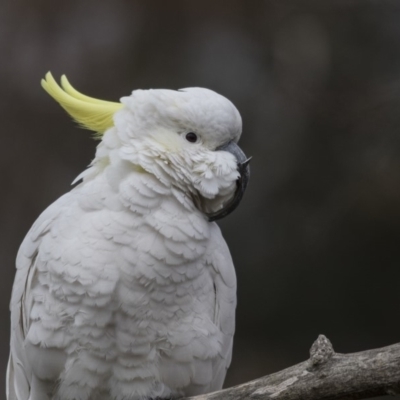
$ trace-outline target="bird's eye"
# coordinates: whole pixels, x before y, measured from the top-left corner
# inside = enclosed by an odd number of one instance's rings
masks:
[[[186,137],[186,140],[192,143],[195,143],[196,142],[198,138],[196,134],[194,132],[190,132],[188,133],[187,133],[185,137]]]

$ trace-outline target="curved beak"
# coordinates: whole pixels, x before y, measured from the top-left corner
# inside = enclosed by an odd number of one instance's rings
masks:
[[[233,199],[229,202],[221,209],[213,213],[207,214],[208,220],[211,222],[222,218],[228,215],[235,210],[241,201],[247,186],[250,176],[250,170],[249,163],[252,157],[247,158],[245,154],[235,142],[231,141],[217,148],[216,151],[225,151],[229,152],[234,155],[237,161],[238,169],[240,175],[237,181],[237,188],[235,193]]]

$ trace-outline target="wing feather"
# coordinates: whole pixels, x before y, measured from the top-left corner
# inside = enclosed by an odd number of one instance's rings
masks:
[[[220,356],[215,359],[213,363],[213,379],[210,385],[209,391],[213,391],[221,389],[232,358],[232,350],[235,327],[236,293],[236,275],[232,259],[227,245],[221,234],[217,224],[212,232],[212,237],[211,241],[216,246],[212,249],[211,256],[211,263],[215,272],[214,282],[215,284],[216,298],[214,322],[220,329],[222,333],[222,339]]]
[[[30,290],[32,281],[35,275],[36,269],[36,255],[42,239],[48,233],[52,223],[62,211],[64,207],[70,200],[72,194],[68,193],[60,198],[43,212],[29,231],[21,245],[17,256],[16,265],[17,270],[13,288],[10,306],[11,316],[11,330],[10,353],[9,361],[7,369],[7,400],[28,400],[30,393],[30,389],[32,376],[32,372],[26,357],[26,353],[24,349],[24,343],[26,335],[29,329],[29,315],[32,300]]]

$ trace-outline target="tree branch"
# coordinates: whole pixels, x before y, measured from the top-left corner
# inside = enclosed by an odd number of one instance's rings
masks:
[[[400,394],[400,343],[387,347],[349,354],[343,354],[335,353],[329,340],[321,334],[310,349],[310,359],[306,361],[276,373],[227,389],[216,392],[188,398],[194,400],[236,400],[243,399],[266,400],[344,400],[364,399],[376,396]]]

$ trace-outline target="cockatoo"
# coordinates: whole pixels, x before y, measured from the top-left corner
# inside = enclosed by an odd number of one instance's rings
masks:
[[[7,400],[127,400],[167,398],[200,394],[221,389],[230,362],[235,322],[236,276],[230,253],[215,220],[228,214],[239,204],[249,177],[248,160],[237,145],[242,129],[241,117],[234,105],[221,95],[205,88],[189,88],[178,90],[136,90],[116,103],[94,99],[75,90],[63,75],[60,87],[49,72],[42,82],[43,88],[82,126],[96,132],[100,140],[93,162],[77,179],[80,183],[43,212],[24,239],[17,257],[17,271],[11,299],[11,348],[7,376]]]

